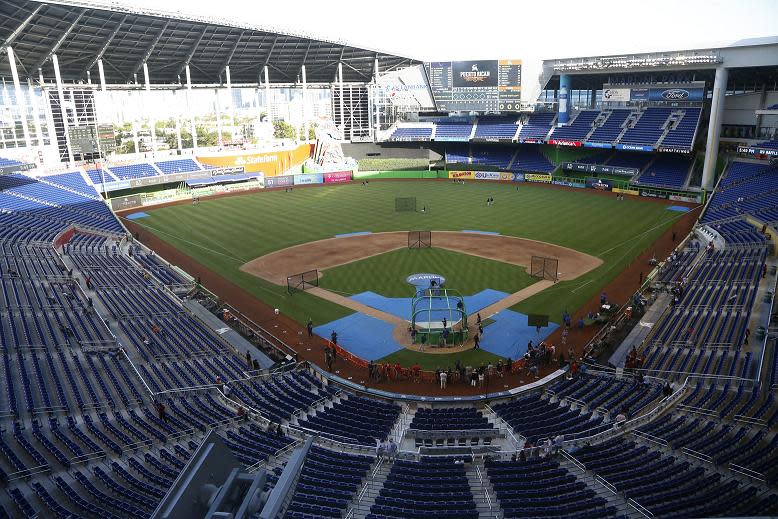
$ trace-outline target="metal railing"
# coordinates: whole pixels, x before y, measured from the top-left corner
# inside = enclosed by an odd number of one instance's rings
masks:
[[[364,483],[356,497],[354,503],[347,512],[345,519],[353,519],[356,510],[361,510],[361,503],[373,488],[376,482],[375,479],[381,468],[385,460],[382,458],[378,458],[377,462],[370,475]]]

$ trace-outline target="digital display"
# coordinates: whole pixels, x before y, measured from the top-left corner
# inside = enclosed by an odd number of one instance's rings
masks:
[[[437,110],[446,112],[457,111],[495,112],[500,111],[519,111],[521,99],[521,60],[475,60],[471,61],[445,62],[431,62],[424,65]]]

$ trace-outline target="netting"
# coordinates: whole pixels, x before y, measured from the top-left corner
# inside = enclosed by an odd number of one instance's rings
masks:
[[[556,282],[558,279],[558,259],[556,258],[543,257],[539,256],[532,256],[530,272],[531,276],[543,279],[551,280]]]
[[[410,249],[431,248],[431,231],[408,231],[408,248]]]
[[[287,277],[287,290],[289,294],[293,294],[299,291],[303,291],[310,288],[319,286],[319,281],[318,270],[311,270],[305,272],[294,274]]]

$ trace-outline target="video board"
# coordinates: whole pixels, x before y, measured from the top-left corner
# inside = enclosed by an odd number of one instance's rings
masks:
[[[492,112],[499,111],[519,111],[521,99],[521,60],[474,60],[470,61],[442,62],[424,63],[427,77],[437,110],[445,112],[460,111]]]

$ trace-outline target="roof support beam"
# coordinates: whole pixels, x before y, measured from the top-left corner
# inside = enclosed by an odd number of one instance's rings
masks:
[[[351,65],[346,61],[341,62],[347,67],[351,69],[355,72],[360,76],[366,79],[366,81],[370,81],[371,77],[365,74],[361,71]]]
[[[171,21],[167,20],[161,30],[157,34],[152,42],[144,53],[143,57],[135,64],[131,70],[128,80],[133,78],[134,74],[136,74],[147,61],[156,46],[161,39],[164,33],[169,25]]]
[[[108,37],[104,42],[97,54],[91,59],[89,63],[82,71],[80,75],[81,77],[87,71],[91,70],[95,65],[103,56],[109,46],[117,35],[128,16],[126,13],[122,19],[121,19]]]
[[[205,35],[209,27],[206,24],[195,42],[192,46],[184,62],[178,68],[175,75],[177,76],[184,72],[186,68],[190,63],[198,47]]]
[[[33,67],[32,70],[40,69],[58,50],[62,44],[79,22],[86,12],[86,10],[82,10],[73,22],[57,41]]]
[[[3,45],[4,48],[10,46],[42,8],[46,4],[39,4],[30,14],[6,39]]]
[[[219,77],[221,77],[227,67],[229,66],[233,56],[236,51],[241,39],[244,34],[244,31],[241,31],[238,36],[230,50],[227,57],[224,62],[221,66],[217,75]]]

